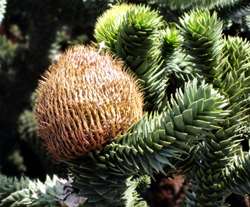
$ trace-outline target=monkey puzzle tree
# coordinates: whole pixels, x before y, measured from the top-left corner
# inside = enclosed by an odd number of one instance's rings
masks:
[[[185,206],[230,206],[224,201],[232,192],[244,196],[250,191],[249,180],[249,152],[242,150],[242,129],[246,128],[249,120],[249,102],[248,98],[250,81],[249,42],[239,37],[223,36],[223,23],[217,16],[225,1],[215,1],[204,4],[183,4],[179,1],[156,1],[150,5],[162,12],[164,7],[173,12],[178,8],[184,15],[174,22],[150,7],[145,5],[118,5],[108,10],[97,19],[94,35],[97,43],[105,42],[105,50],[100,50],[91,46],[78,46],[67,50],[48,70],[39,84],[36,105],[36,114],[39,124],[39,132],[52,156],[58,161],[63,161],[67,166],[73,179],[68,182],[56,178],[52,181],[48,179],[45,183],[22,180],[9,180],[3,177],[3,184],[1,196],[3,206],[147,206],[147,202],[139,194],[155,180],[157,174],[166,174],[179,170],[185,177],[189,188],[186,192]],[[229,1],[223,7],[230,8],[237,3],[237,7],[233,12],[245,11],[248,1]],[[107,5],[108,1],[102,1],[102,6]]]

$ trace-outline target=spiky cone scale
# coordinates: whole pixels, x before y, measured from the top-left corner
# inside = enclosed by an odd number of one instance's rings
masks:
[[[124,60],[131,70],[135,73],[141,84],[145,93],[145,110],[157,110],[162,111],[166,104],[166,95],[165,93],[167,85],[167,77],[162,76],[163,72],[161,66],[163,62],[159,48],[160,44],[159,37],[159,32],[162,28],[163,24],[162,17],[158,15],[157,11],[153,11],[148,7],[140,5],[136,6],[131,6],[127,11],[123,18],[115,47],[117,55]]]
[[[115,45],[117,41],[118,35],[120,31],[121,24],[124,16],[131,5],[123,4],[116,6],[106,11],[99,17],[98,16],[97,22],[95,25],[94,35],[98,43],[99,42],[105,42],[105,48],[111,50],[109,51],[115,52]]]
[[[118,135],[122,134],[136,121],[142,117],[143,113],[143,95],[141,92],[136,80],[123,67],[123,63],[108,54],[102,55],[98,54],[93,47],[76,46],[67,50],[50,68],[45,74],[43,79],[39,84],[37,92],[36,114],[39,124],[39,134],[43,138],[50,153],[57,161],[65,161],[83,156],[88,152],[96,149],[101,150],[104,143],[114,140]]]

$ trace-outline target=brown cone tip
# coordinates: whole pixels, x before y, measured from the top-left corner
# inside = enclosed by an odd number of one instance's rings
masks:
[[[43,80],[39,82],[37,93],[36,114],[39,124],[39,134],[44,140],[46,146],[53,157],[58,161],[65,161],[78,158],[95,149],[101,150],[104,143],[114,140],[119,135],[124,133],[132,124],[143,116],[143,96],[136,80],[127,71],[123,69],[123,63],[108,54],[102,55],[98,54],[93,47],[77,46],[67,50],[50,68],[44,75]]]

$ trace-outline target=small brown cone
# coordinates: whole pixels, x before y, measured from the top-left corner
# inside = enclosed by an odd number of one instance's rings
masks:
[[[127,72],[123,69],[123,62],[116,60],[108,54],[102,55],[98,54],[92,47],[76,46],[66,51],[51,67],[45,74],[43,80],[39,82],[36,107],[37,109],[36,114],[39,124],[39,134],[43,138],[50,153],[57,161],[65,161],[83,156],[88,152],[96,149],[101,150],[104,143],[114,140],[119,135],[124,133],[132,124],[143,116],[143,96],[135,79]]]

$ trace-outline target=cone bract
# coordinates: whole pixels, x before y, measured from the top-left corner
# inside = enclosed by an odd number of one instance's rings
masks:
[[[45,73],[44,80],[40,82],[38,89],[37,111],[36,113],[38,120],[40,129],[39,131],[40,135],[44,140],[49,151],[57,161],[74,159],[80,156],[84,156],[88,152],[95,149],[101,150],[104,143],[113,140],[117,136],[124,133],[133,123],[142,117],[143,113],[143,98],[136,81],[129,73],[124,70],[122,62],[113,60],[111,56],[107,54],[103,56],[99,55],[94,49],[89,47],[78,46],[68,50],[62,55],[58,61],[51,66],[50,70]]]

